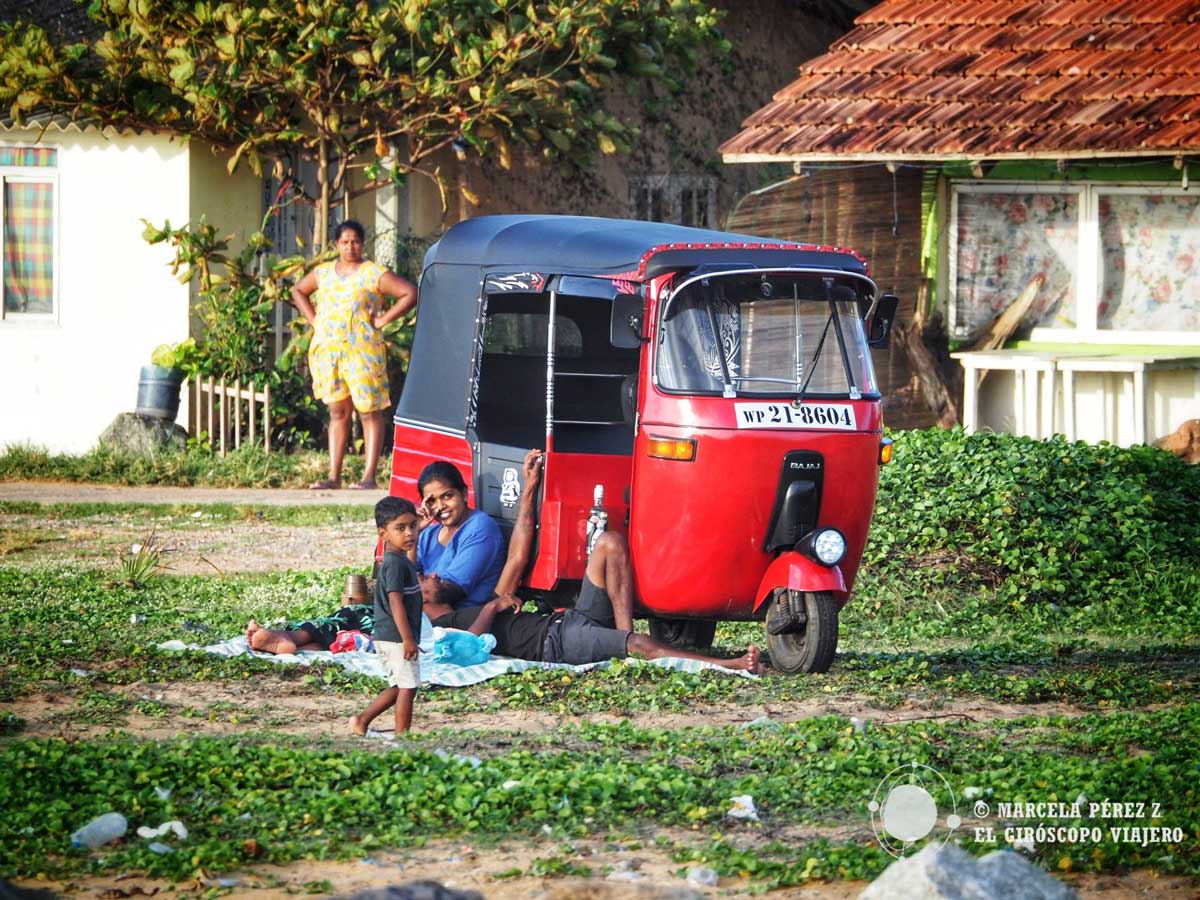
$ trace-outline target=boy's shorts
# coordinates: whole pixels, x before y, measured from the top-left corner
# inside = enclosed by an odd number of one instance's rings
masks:
[[[401,689],[418,689],[421,680],[419,659],[405,660],[403,650],[403,643],[375,640],[376,652],[382,661],[388,680],[389,686]]]

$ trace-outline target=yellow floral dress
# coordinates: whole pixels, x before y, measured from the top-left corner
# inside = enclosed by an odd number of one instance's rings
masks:
[[[371,318],[378,309],[381,299],[379,288],[380,279],[387,270],[375,262],[364,260],[356,270],[344,276],[337,274],[336,260],[316,267],[317,289],[313,294],[316,317],[308,357],[315,397],[328,404],[350,397],[355,408],[362,413],[379,411],[389,406],[390,399],[383,334],[372,325]]]

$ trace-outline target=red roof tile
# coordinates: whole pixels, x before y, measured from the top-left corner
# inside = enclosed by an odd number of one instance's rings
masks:
[[[773,101],[746,119],[742,130],[720,148],[726,160],[980,157],[1031,155],[1040,157],[1200,152],[1200,0],[886,0],[857,18],[855,29],[831,45],[827,53],[801,65],[799,78],[776,93]]]

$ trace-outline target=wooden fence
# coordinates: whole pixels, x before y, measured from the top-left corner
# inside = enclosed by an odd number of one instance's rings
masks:
[[[252,444],[261,439],[265,453],[269,452],[271,427],[270,408],[270,389],[268,385],[259,390],[252,386],[242,387],[240,380],[229,382],[211,377],[193,380],[191,401],[191,435],[198,436],[204,432],[223,457],[229,449],[238,449],[245,441]]]

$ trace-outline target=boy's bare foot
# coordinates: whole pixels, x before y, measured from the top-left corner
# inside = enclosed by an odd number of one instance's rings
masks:
[[[352,732],[358,736],[366,736],[367,732],[367,724],[363,722],[360,715],[356,714],[351,716],[349,722]]]
[[[751,645],[743,656],[728,662],[728,668],[747,671],[753,674],[762,674],[763,670],[763,666],[761,662],[761,653],[757,647]]]
[[[251,634],[248,629],[248,641],[252,649],[273,654],[292,654],[298,651],[297,645],[288,636],[287,632],[273,630],[260,627],[256,627],[255,631]]]
[[[245,637],[248,643],[250,643],[254,634],[262,628],[255,620],[250,620],[246,628]]]

